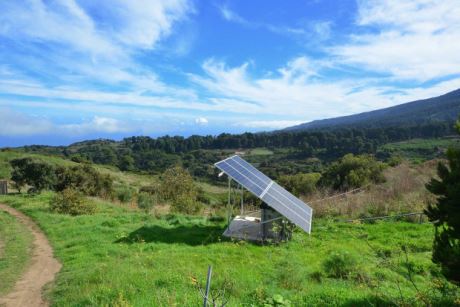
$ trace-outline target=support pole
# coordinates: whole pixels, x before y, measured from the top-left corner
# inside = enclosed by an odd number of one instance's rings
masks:
[[[242,216],[244,213],[244,207],[243,194],[244,192],[243,187],[244,186],[240,185],[240,189],[241,193],[240,197],[241,203],[241,210],[240,215]]]
[[[228,175],[228,195],[227,212],[227,224],[230,225],[231,215],[231,179]]]
[[[208,303],[208,297],[210,288],[211,280],[212,271],[212,267],[211,264],[208,268],[207,279],[205,293],[203,305],[203,307],[207,307]]]

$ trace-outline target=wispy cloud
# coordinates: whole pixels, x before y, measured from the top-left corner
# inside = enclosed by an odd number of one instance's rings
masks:
[[[359,1],[359,10],[356,22],[362,29],[369,29],[366,33],[351,36],[351,41],[342,45],[336,46],[331,49],[332,53],[337,56],[341,62],[351,65],[364,67],[371,71],[387,73],[396,78],[426,81],[459,73],[460,61],[460,44],[456,43],[460,40],[460,8],[458,1],[454,0],[439,1],[435,0],[419,0],[401,1],[385,0],[383,1]]]
[[[125,125],[118,120],[111,118],[95,116],[91,120],[73,124],[56,124],[49,120],[41,117],[28,115],[5,108],[0,108],[0,136],[20,136],[43,135],[52,133],[56,135],[86,135],[92,133],[116,133],[133,131],[133,129]]]

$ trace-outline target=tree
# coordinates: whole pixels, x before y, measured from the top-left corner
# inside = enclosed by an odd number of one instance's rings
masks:
[[[21,187],[27,184],[31,186],[36,192],[40,192],[44,189],[50,188],[54,185],[55,179],[55,171],[54,167],[46,163],[39,160],[35,160],[31,158],[22,158],[9,161],[13,169],[12,174],[12,179],[15,183],[16,187],[20,188]]]
[[[120,170],[125,171],[130,171],[134,169],[134,166],[135,162],[133,157],[129,155],[125,154],[127,155],[123,155],[119,162],[119,164],[118,166]]]
[[[450,148],[447,152],[448,165],[440,162],[438,165],[438,172],[439,180],[434,178],[426,186],[428,190],[437,196],[437,204],[429,205],[425,212],[431,222],[433,222],[435,229],[435,235],[433,245],[433,252],[432,261],[441,265],[442,273],[450,280],[460,284],[460,148]],[[457,121],[456,126],[458,133],[460,133],[460,121]]]
[[[335,189],[345,190],[353,188],[358,188],[366,185],[370,183],[379,183],[384,181],[383,172],[384,164],[378,161],[376,161],[374,157],[370,155],[365,155],[355,156],[352,154],[347,154],[340,159],[339,161],[332,163],[324,173],[321,179],[321,183],[327,186],[331,186]]]

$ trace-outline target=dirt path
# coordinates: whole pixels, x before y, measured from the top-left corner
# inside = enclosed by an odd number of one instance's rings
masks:
[[[33,235],[34,239],[33,243],[34,247],[30,264],[26,271],[20,279],[15,285],[12,291],[5,296],[0,298],[0,306],[13,307],[23,307],[48,306],[48,303],[43,299],[42,294],[43,287],[50,282],[54,280],[56,273],[60,271],[61,265],[53,256],[53,251],[45,235],[31,219],[17,210],[5,205],[0,204],[0,209],[7,212],[15,217],[29,229]]]

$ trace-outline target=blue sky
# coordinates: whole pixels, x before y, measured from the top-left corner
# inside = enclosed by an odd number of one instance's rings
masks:
[[[166,1],[76,0],[46,1],[30,0],[26,1],[1,1],[0,6],[0,146],[13,146],[25,144],[66,144],[79,140],[104,137],[117,139],[133,135],[177,135],[234,133],[277,129],[313,120],[368,111],[418,99],[440,95],[460,87],[460,7],[457,0],[393,0],[369,1],[353,0],[226,1],[170,0]]]

